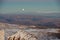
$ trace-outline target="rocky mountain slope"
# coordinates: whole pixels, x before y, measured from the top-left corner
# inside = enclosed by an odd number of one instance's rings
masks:
[[[60,40],[60,36],[57,36],[60,35],[60,32],[56,31],[60,29],[52,29],[52,31],[51,31],[51,29],[41,29],[39,31],[35,29],[29,30],[28,31],[27,30],[20,30],[15,33],[15,34],[8,36],[8,40],[33,40],[33,39],[35,40],[36,38],[37,40]],[[55,30],[55,32],[53,30]],[[50,33],[49,30],[50,30]],[[35,30],[33,31],[33,30]],[[44,31],[45,30],[45,31]],[[53,31],[53,32],[52,31]]]

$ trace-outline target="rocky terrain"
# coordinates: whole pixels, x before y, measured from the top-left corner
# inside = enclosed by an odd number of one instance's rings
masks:
[[[4,40],[4,30],[0,30],[0,40]]]
[[[40,28],[34,25],[28,25],[30,26],[24,25],[19,25],[15,24],[3,23],[0,22],[0,29],[26,29],[33,28],[31,29],[36,28]]]
[[[11,40],[16,39],[17,39],[17,40],[21,38],[21,37],[25,39],[26,40],[30,40],[28,39],[31,35],[32,37],[33,38],[34,37],[38,39],[36,40],[60,40],[60,32],[57,31],[60,29],[28,29],[24,30],[16,29],[6,29],[5,31],[6,35],[5,33],[6,36],[4,36],[8,39],[5,40],[11,39],[9,40],[13,39]],[[8,34],[8,35],[7,36],[7,34]],[[24,35],[25,35],[25,36],[24,37]],[[59,36],[58,37],[58,35],[59,35]],[[33,40],[33,39],[32,39],[32,40]]]
[[[33,25],[27,26],[26,25],[17,25],[17,24],[0,23],[0,30],[4,30],[4,32],[2,31],[0,33],[1,34],[1,38],[4,40],[3,38],[5,38],[5,40],[15,39],[14,40],[16,39],[19,40],[20,39],[20,36],[19,35],[21,35],[22,37],[25,37],[24,35],[26,34],[26,38],[28,36],[28,37],[31,37],[29,35],[33,36],[32,39],[30,39],[30,40],[33,40],[33,37],[36,37],[37,38],[37,40],[60,40],[60,29],[57,29],[57,28],[46,28],[46,29],[41,29],[37,26],[38,28],[36,28],[36,26]],[[22,39],[21,40],[24,40],[25,38]],[[20,31],[20,30],[23,30],[23,31]],[[12,37],[10,38],[10,37]],[[27,40],[29,40],[27,39]],[[39,29],[38,28],[39,28]],[[28,35],[27,35],[28,34]],[[23,36],[22,35],[23,35]],[[17,36],[17,37],[16,36]],[[35,39],[35,38],[34,38]]]
[[[18,32],[13,35],[9,37],[8,36],[8,40],[38,40],[36,36],[27,32],[23,30],[19,30]]]

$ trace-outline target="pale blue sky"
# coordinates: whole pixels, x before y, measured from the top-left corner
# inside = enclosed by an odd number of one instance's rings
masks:
[[[9,13],[22,12],[23,7],[24,8],[26,12],[40,12],[38,11],[43,12],[50,12],[48,11],[56,12],[60,11],[59,8],[58,4],[56,0],[3,0],[2,4],[1,2],[2,6],[1,4],[2,7],[1,12],[4,13]]]
[[[56,1],[56,0],[3,0],[4,2],[21,2],[22,1],[22,2],[27,2],[28,1],[30,2],[31,1],[31,2],[36,2],[37,1],[37,2],[48,2],[49,1],[49,2],[53,2]],[[58,0],[57,0],[58,1]]]

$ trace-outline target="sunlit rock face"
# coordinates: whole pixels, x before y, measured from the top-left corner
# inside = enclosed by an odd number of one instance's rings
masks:
[[[4,30],[0,30],[0,40],[4,40]]]
[[[8,36],[8,40],[38,40],[38,38],[34,35],[27,32],[23,30],[19,30],[17,33],[9,37]]]

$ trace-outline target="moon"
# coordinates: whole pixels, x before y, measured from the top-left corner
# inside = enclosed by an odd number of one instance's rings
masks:
[[[24,11],[24,9],[21,10]]]

